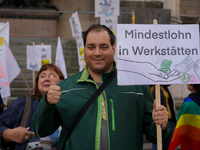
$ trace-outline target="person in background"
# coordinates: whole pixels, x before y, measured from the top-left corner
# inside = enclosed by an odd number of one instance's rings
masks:
[[[199,150],[200,148],[200,84],[187,84],[187,87],[191,92],[184,100],[181,106],[178,111],[177,118],[177,122],[169,148],[169,150],[173,150],[177,148],[179,144],[180,146],[181,144],[181,150]]]
[[[7,109],[0,115],[0,147],[8,148],[10,150],[22,150],[27,149],[25,150],[33,149],[42,148],[46,150],[56,149],[55,148],[51,148],[53,144],[57,141],[58,141],[59,136],[59,132],[57,129],[54,134],[47,137],[41,139],[37,138],[36,137],[33,131],[31,123],[32,119],[32,117],[34,113],[38,107],[38,103],[46,91],[47,92],[51,84],[52,80],[56,83],[57,83],[65,78],[64,77],[61,71],[58,67],[53,64],[44,64],[40,69],[35,80],[35,85],[32,91],[31,102],[31,108],[27,122],[26,126],[25,128],[20,126],[21,121],[23,112],[25,107],[26,99],[26,97],[19,97],[11,103]],[[49,143],[51,144],[46,144]]]
[[[168,120],[170,123],[172,131],[171,134],[170,138],[168,140],[162,144],[163,150],[168,150],[172,136],[176,125],[176,117],[174,109],[174,102],[172,97],[168,88],[171,85],[160,85],[160,95],[161,105],[165,106],[166,107],[169,114],[169,116]],[[154,99],[156,98],[155,95],[156,95],[155,92],[155,85],[151,85],[150,87],[152,94],[152,95]],[[157,150],[157,144],[152,144],[152,150]]]
[[[155,143],[157,142],[155,124],[161,125],[163,131],[162,136],[164,142],[170,135],[171,129],[168,125],[168,113],[166,108],[161,105],[157,107],[155,102],[153,99],[149,86],[144,85],[126,86],[117,86],[117,75],[115,77],[92,104],[82,118],[75,128],[67,141],[66,140],[67,133],[78,113],[92,95],[115,70],[116,72],[116,65],[114,61],[115,49],[115,36],[111,30],[104,25],[92,25],[82,34],[84,42],[84,56],[86,64],[85,68],[80,72],[58,83],[58,85],[54,84],[51,85],[48,92],[44,95],[39,104],[39,106],[33,117],[32,123],[34,131],[38,137],[42,137],[52,133],[61,125],[62,127],[59,142],[59,150],[62,148],[68,150],[143,150],[143,134],[145,134],[148,140]]]
[[[0,96],[0,115],[4,110],[4,106],[3,101],[1,95]]]

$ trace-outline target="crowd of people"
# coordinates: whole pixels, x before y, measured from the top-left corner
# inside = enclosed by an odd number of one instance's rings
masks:
[[[28,97],[20,97],[13,101],[7,109],[0,114],[0,147],[4,149],[14,150],[45,149],[54,150],[58,149],[75,150],[119,150],[124,149],[143,150],[143,134],[146,135],[147,140],[153,143],[153,149],[156,149],[157,136],[156,131],[156,125],[160,125],[162,132],[163,150],[172,150],[176,149],[178,145],[182,145],[184,148],[193,150],[200,147],[198,140],[192,140],[186,136],[182,136],[180,128],[189,118],[194,117],[199,118],[200,92],[200,84],[188,85],[188,89],[192,92],[184,101],[178,113],[177,122],[174,107],[174,102],[168,88],[169,85],[160,85],[161,101],[161,105],[156,107],[155,96],[155,87],[146,85],[137,85],[121,86],[117,85],[117,76],[113,74],[116,70],[116,64],[114,60],[114,56],[116,51],[115,46],[116,37],[110,29],[103,25],[91,25],[82,35],[84,42],[84,57],[86,64],[84,69],[71,77],[65,79],[60,69],[53,64],[46,64],[41,67],[35,79],[35,84],[30,97],[30,109],[24,127],[22,124],[27,107]],[[88,105],[89,100],[93,98],[93,94],[97,89],[101,88],[101,84],[103,88],[91,104]],[[191,126],[188,125],[181,129],[187,132],[191,131]],[[193,133],[197,132],[197,136],[200,131],[197,124],[197,128],[193,129]],[[103,87],[108,80],[111,81],[104,87]],[[191,116],[184,116],[189,113]],[[83,108],[86,109],[83,114]],[[4,106],[0,104],[1,108]],[[194,122],[191,118],[190,121]]]

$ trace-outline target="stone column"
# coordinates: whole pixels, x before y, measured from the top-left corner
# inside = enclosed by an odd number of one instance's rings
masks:
[[[171,24],[181,24],[182,22],[180,18],[180,0],[166,0],[162,1],[164,2],[164,9],[170,9],[171,11]]]

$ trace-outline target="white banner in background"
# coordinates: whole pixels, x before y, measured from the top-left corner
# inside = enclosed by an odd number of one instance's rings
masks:
[[[111,29],[111,32],[112,30],[115,35],[116,37],[117,35],[117,28],[118,20],[118,16],[103,16],[105,17],[100,17],[100,24],[104,25]]]
[[[84,45],[83,41],[82,34],[81,32],[78,32],[75,36],[77,47],[77,51],[79,63],[79,66],[80,70],[79,68],[80,72],[84,67],[85,63],[84,56]]]
[[[108,16],[119,16],[119,12],[120,4],[119,0],[95,0],[95,17]]]
[[[63,51],[60,39],[60,37],[58,37],[57,49],[56,52],[55,65],[59,67],[61,70],[65,78],[67,78],[67,74],[65,62],[64,58]]]
[[[199,25],[195,24],[195,25],[158,25],[121,24],[117,24],[117,53],[118,83],[120,85],[137,85],[144,84],[148,85],[159,84],[200,84],[200,62],[199,39]]]
[[[78,12],[76,12],[73,14],[72,15],[69,20],[70,22],[71,29],[73,37],[77,34],[77,33],[82,31],[82,27],[81,26],[78,14]]]
[[[39,71],[39,69],[40,69],[42,65],[46,64],[51,63],[51,45],[37,45],[33,46],[27,45],[26,49],[27,55],[27,68],[28,70],[32,70]]]
[[[9,30],[10,26],[9,28],[9,22],[4,23],[0,22],[0,37],[2,37],[6,40],[7,44],[8,46],[9,44]]]
[[[0,69],[0,80],[1,92],[1,96],[5,105],[6,101],[7,101],[7,97],[11,96],[10,95],[10,83],[19,75],[20,71],[20,67],[18,65],[17,61],[16,61],[14,56],[13,56],[12,52],[6,42],[7,41],[4,41],[2,55],[1,54]]]
[[[5,39],[7,43],[9,46],[9,22],[6,23],[0,22],[0,42],[2,42],[2,44],[0,44],[0,57],[3,49],[3,43]]]

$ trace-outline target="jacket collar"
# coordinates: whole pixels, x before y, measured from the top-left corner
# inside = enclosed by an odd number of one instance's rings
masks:
[[[83,72],[82,70],[82,74],[80,78],[80,80],[79,78],[77,82],[86,82],[84,81],[88,82],[92,82],[90,81],[94,82],[89,73],[87,67],[87,65],[85,65]],[[111,72],[107,73],[101,73],[101,77],[103,81],[116,69],[116,64],[117,63],[113,62],[113,68]]]

